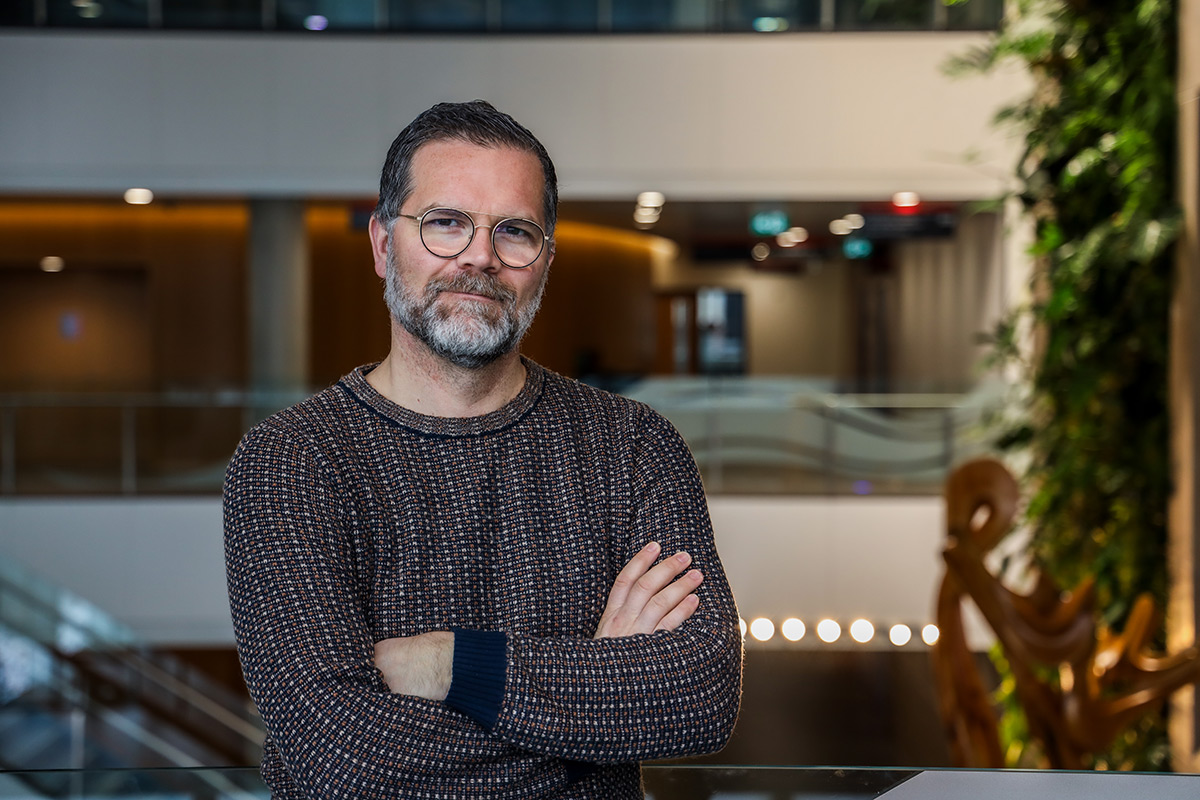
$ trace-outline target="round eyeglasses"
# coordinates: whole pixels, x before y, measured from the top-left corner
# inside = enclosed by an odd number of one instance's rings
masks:
[[[418,222],[422,244],[431,254],[444,258],[455,258],[469,247],[478,228],[491,228],[491,246],[502,264],[513,269],[523,269],[534,263],[541,254],[549,237],[538,224],[530,220],[518,218],[503,219],[491,226],[479,225],[471,218],[470,213],[486,215],[482,212],[470,212],[448,208],[433,208],[417,216],[400,213],[401,217]]]

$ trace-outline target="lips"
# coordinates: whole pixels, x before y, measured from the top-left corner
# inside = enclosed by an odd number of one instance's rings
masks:
[[[428,294],[439,295],[445,293],[455,293],[477,298],[490,300],[502,303],[512,303],[515,299],[515,293],[493,279],[482,276],[464,275],[456,278],[433,281],[428,285],[426,290]]]

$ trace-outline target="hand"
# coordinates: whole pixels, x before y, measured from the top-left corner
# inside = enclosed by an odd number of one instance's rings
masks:
[[[376,643],[374,649],[376,666],[382,673],[391,692],[440,701],[445,699],[449,691],[453,670],[454,634],[448,631],[435,631],[414,636],[384,639]]]
[[[661,549],[658,543],[651,542],[635,555],[619,573],[610,592],[606,607],[594,636],[595,639],[626,636],[663,630],[674,630],[694,613],[700,603],[694,591],[703,580],[702,572],[693,569],[672,582],[691,562],[691,555],[682,551],[654,566],[654,561]]]

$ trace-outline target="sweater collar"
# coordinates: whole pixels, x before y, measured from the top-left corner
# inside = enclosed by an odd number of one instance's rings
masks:
[[[437,436],[473,436],[501,430],[515,424],[533,407],[541,396],[545,380],[545,369],[522,355],[522,362],[526,369],[526,381],[520,392],[509,403],[490,413],[473,417],[438,417],[421,414],[396,404],[381,394],[366,380],[366,376],[377,366],[378,362],[356,368],[338,383],[365,406],[388,421],[419,433]]]

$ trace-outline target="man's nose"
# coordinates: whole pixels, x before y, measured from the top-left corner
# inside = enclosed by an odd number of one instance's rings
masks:
[[[493,248],[491,236],[491,228],[486,226],[476,226],[475,233],[469,245],[456,259],[461,268],[473,268],[489,272],[497,272],[502,266]]]

